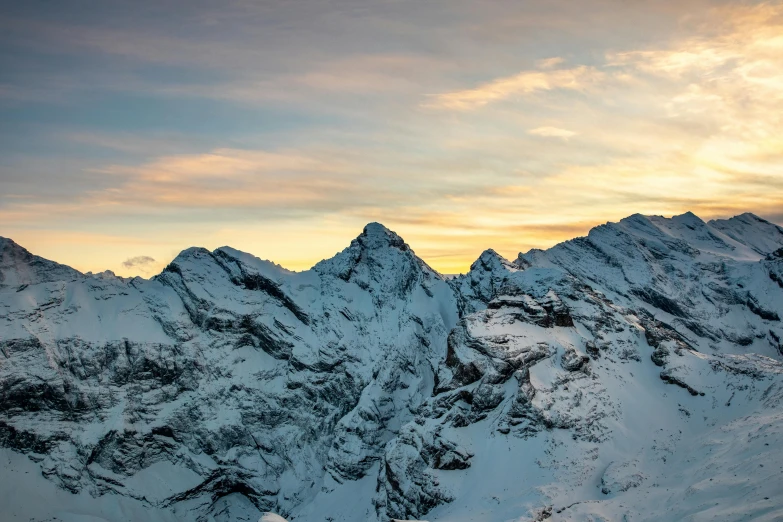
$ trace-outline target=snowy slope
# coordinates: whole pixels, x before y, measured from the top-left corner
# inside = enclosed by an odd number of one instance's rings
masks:
[[[774,336],[780,333],[779,258],[772,253],[783,246],[783,229],[747,213],[727,220],[705,223],[690,212],[670,219],[638,215],[594,228],[588,236],[563,243],[547,251],[533,251],[520,255],[516,262],[520,266],[534,265],[559,267],[602,292],[615,301],[632,308],[644,308],[684,336],[692,346],[706,352],[757,353],[772,356],[779,354]]]
[[[36,284],[47,282],[70,281],[83,277],[79,272],[71,268],[42,258],[34,255],[8,238],[0,237],[0,285],[18,288],[25,285]]]
[[[508,262],[492,250],[484,252],[466,275],[445,279],[426,265],[397,234],[372,223],[344,251],[304,272],[294,272],[230,248],[185,250],[152,280],[85,274],[32,255],[9,240],[0,239],[0,422],[2,519],[14,520],[251,520],[277,513],[293,521],[422,519],[435,520],[775,520],[782,517],[783,423],[783,229],[749,214],[706,223],[691,213],[669,219],[637,215],[593,229],[589,235]]]

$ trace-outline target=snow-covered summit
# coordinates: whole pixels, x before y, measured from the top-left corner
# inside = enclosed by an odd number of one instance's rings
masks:
[[[508,268],[513,268],[512,264],[493,249],[489,248],[482,252],[477,260],[471,265],[470,270],[494,271],[499,268],[503,267]]]
[[[751,248],[757,253],[762,255],[775,250],[783,245],[783,228],[751,213],[746,213],[727,219],[710,220],[709,225],[725,234],[732,239]]]
[[[15,287],[25,285],[64,280],[72,280],[83,276],[80,272],[64,265],[59,264],[34,255],[8,238],[0,237],[0,285]]]
[[[511,274],[521,269],[504,258],[493,249],[486,249],[472,264],[468,273],[450,279],[449,284],[454,288],[462,314],[473,312],[485,308],[488,302],[499,293]]]
[[[524,254],[511,263],[491,249],[482,253],[466,274],[446,280],[420,260],[399,235],[373,222],[345,249],[307,271],[294,272],[229,247],[186,249],[152,280],[85,274],[33,255],[9,240],[0,239],[0,449],[3,458],[0,518],[48,519],[255,520],[277,513],[291,521],[490,520],[587,520],[774,519],[783,517],[776,477],[783,459],[783,230],[751,214],[706,222],[688,213],[670,218],[636,215],[592,229],[588,236]]]
[[[387,247],[393,247],[404,251],[410,248],[408,246],[401,237],[378,222],[373,222],[366,225],[361,233],[355,240],[366,248],[371,249]]]
[[[405,295],[418,286],[425,288],[427,292],[432,292],[434,287],[446,288],[443,278],[416,255],[400,236],[378,223],[371,223],[364,227],[362,232],[348,247],[331,258],[317,263],[312,270],[322,276],[330,275],[355,284],[379,296],[386,294]]]
[[[705,222],[691,213],[671,217],[634,215],[617,222],[594,227],[587,236],[564,242],[546,251],[533,251],[520,255],[515,264],[558,267],[625,306],[642,307],[673,326],[700,349],[745,352],[776,353],[776,347],[768,342],[769,335],[766,321],[780,315],[774,311],[778,305],[776,278],[779,268],[776,262],[765,259],[769,253],[783,246],[783,232],[779,227],[751,214],[744,214],[728,220]],[[758,329],[756,334],[748,336],[748,324]]]

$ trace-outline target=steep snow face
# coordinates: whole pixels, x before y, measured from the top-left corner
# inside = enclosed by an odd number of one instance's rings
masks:
[[[711,227],[720,231],[733,240],[752,249],[756,253],[763,256],[781,247],[783,240],[783,228],[758,217],[750,213],[745,213],[729,219],[721,220],[712,220],[708,223]]]
[[[386,507],[393,517],[412,518],[426,512],[430,520],[467,521],[488,518],[492,520],[679,520],[689,517],[740,520],[746,517],[773,520],[783,515],[783,507],[775,499],[780,486],[768,482],[783,466],[781,410],[783,395],[783,367],[779,361],[759,355],[706,354],[693,350],[687,339],[644,308],[630,309],[615,302],[559,267],[532,267],[508,270],[502,292],[492,297],[485,310],[464,317],[449,337],[447,355],[438,370],[434,396],[386,451],[386,483],[399,482]]]
[[[772,254],[783,246],[783,229],[748,213],[731,219],[706,223],[690,212],[670,219],[638,215],[594,228],[587,237],[575,239],[558,245],[547,251],[533,251],[520,255],[517,264],[559,267],[604,293],[615,301],[631,308],[643,308],[678,331],[693,347],[705,352],[758,353],[770,356],[780,355],[778,338],[780,334],[780,258]]]
[[[476,520],[580,520],[775,519],[783,517],[777,478],[783,465],[783,330],[783,232],[751,214],[707,223],[687,213],[671,219],[637,216],[595,228],[588,236],[508,261],[489,249],[464,274],[447,281],[418,258],[399,236],[377,223],[369,224],[348,248],[306,272],[294,272],[230,248],[185,250],[152,280],[85,275],[33,256],[14,244],[2,243],[0,302],[0,436],[3,519],[67,519],[84,515],[106,520],[279,520],[303,521]]]
[[[395,234],[378,225],[369,225],[347,250],[307,272],[294,273],[226,247],[212,252],[194,247],[183,252],[154,280],[87,277],[2,291],[3,361],[0,370],[3,416],[0,439],[5,446],[35,455],[46,477],[73,493],[126,495],[188,519],[213,516],[230,520],[239,512],[259,518],[261,510],[287,514],[332,482],[357,481],[381,458],[382,449],[432,391],[433,371],[445,349],[446,335],[458,319],[451,288]]]

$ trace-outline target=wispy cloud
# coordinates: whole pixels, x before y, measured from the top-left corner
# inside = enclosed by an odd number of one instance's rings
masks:
[[[126,259],[122,264],[123,267],[129,270],[137,270],[143,273],[149,273],[150,268],[155,265],[156,261],[153,257],[149,256],[137,256]]]
[[[542,59],[537,61],[536,64],[539,69],[552,69],[566,61],[563,57],[552,57],[550,58]]]
[[[524,71],[512,76],[497,79],[474,88],[435,95],[424,106],[432,108],[464,111],[476,109],[488,104],[519,96],[529,95],[541,91],[548,91],[556,89],[577,90],[584,90],[594,85],[604,78],[604,74],[595,68],[587,66],[579,66],[574,68],[543,71],[532,70]]]
[[[271,209],[322,208],[321,204],[340,200],[341,195],[348,199],[362,190],[363,180],[354,176],[343,159],[336,156],[309,156],[296,151],[274,152],[258,150],[218,149],[208,153],[164,156],[138,166],[112,165],[100,168],[100,172],[117,178],[118,184],[106,190],[92,193],[90,198],[118,206],[147,206],[164,205],[168,207],[203,208],[229,208],[252,207]]]
[[[692,210],[706,218],[748,211],[774,217],[783,206],[783,75],[783,5],[693,0],[652,2],[476,1],[363,3],[356,0],[305,2],[234,2],[216,7],[208,3],[152,2],[133,12],[109,1],[82,16],[54,5],[43,17],[32,3],[15,3],[0,23],[0,41],[15,52],[0,54],[4,76],[0,94],[0,221],[3,231],[37,252],[87,270],[110,268],[122,274],[140,273],[141,266],[122,263],[132,251],[165,262],[186,246],[231,244],[299,270],[341,249],[368,220],[380,220],[393,227],[440,270],[458,273],[488,245],[513,258],[518,250],[549,245],[587,231],[590,226],[635,212],[669,214]],[[146,265],[151,272],[160,268],[158,261]]]
[[[529,134],[545,137],[551,137],[558,138],[567,139],[576,135],[576,132],[556,127],[546,126],[542,127],[539,127],[529,130],[528,133]]]

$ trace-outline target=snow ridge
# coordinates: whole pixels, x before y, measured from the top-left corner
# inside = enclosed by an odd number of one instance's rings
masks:
[[[783,516],[777,477],[783,464],[783,229],[751,214],[707,222],[688,212],[671,218],[636,215],[592,229],[588,236],[506,260],[491,249],[484,252],[465,275],[446,280],[421,260],[397,234],[373,222],[343,251],[304,272],[294,272],[233,249],[186,249],[152,280],[84,274],[34,255],[0,237],[0,440],[3,519],[67,519],[86,514],[101,520],[390,520],[575,520],[776,519]]]

